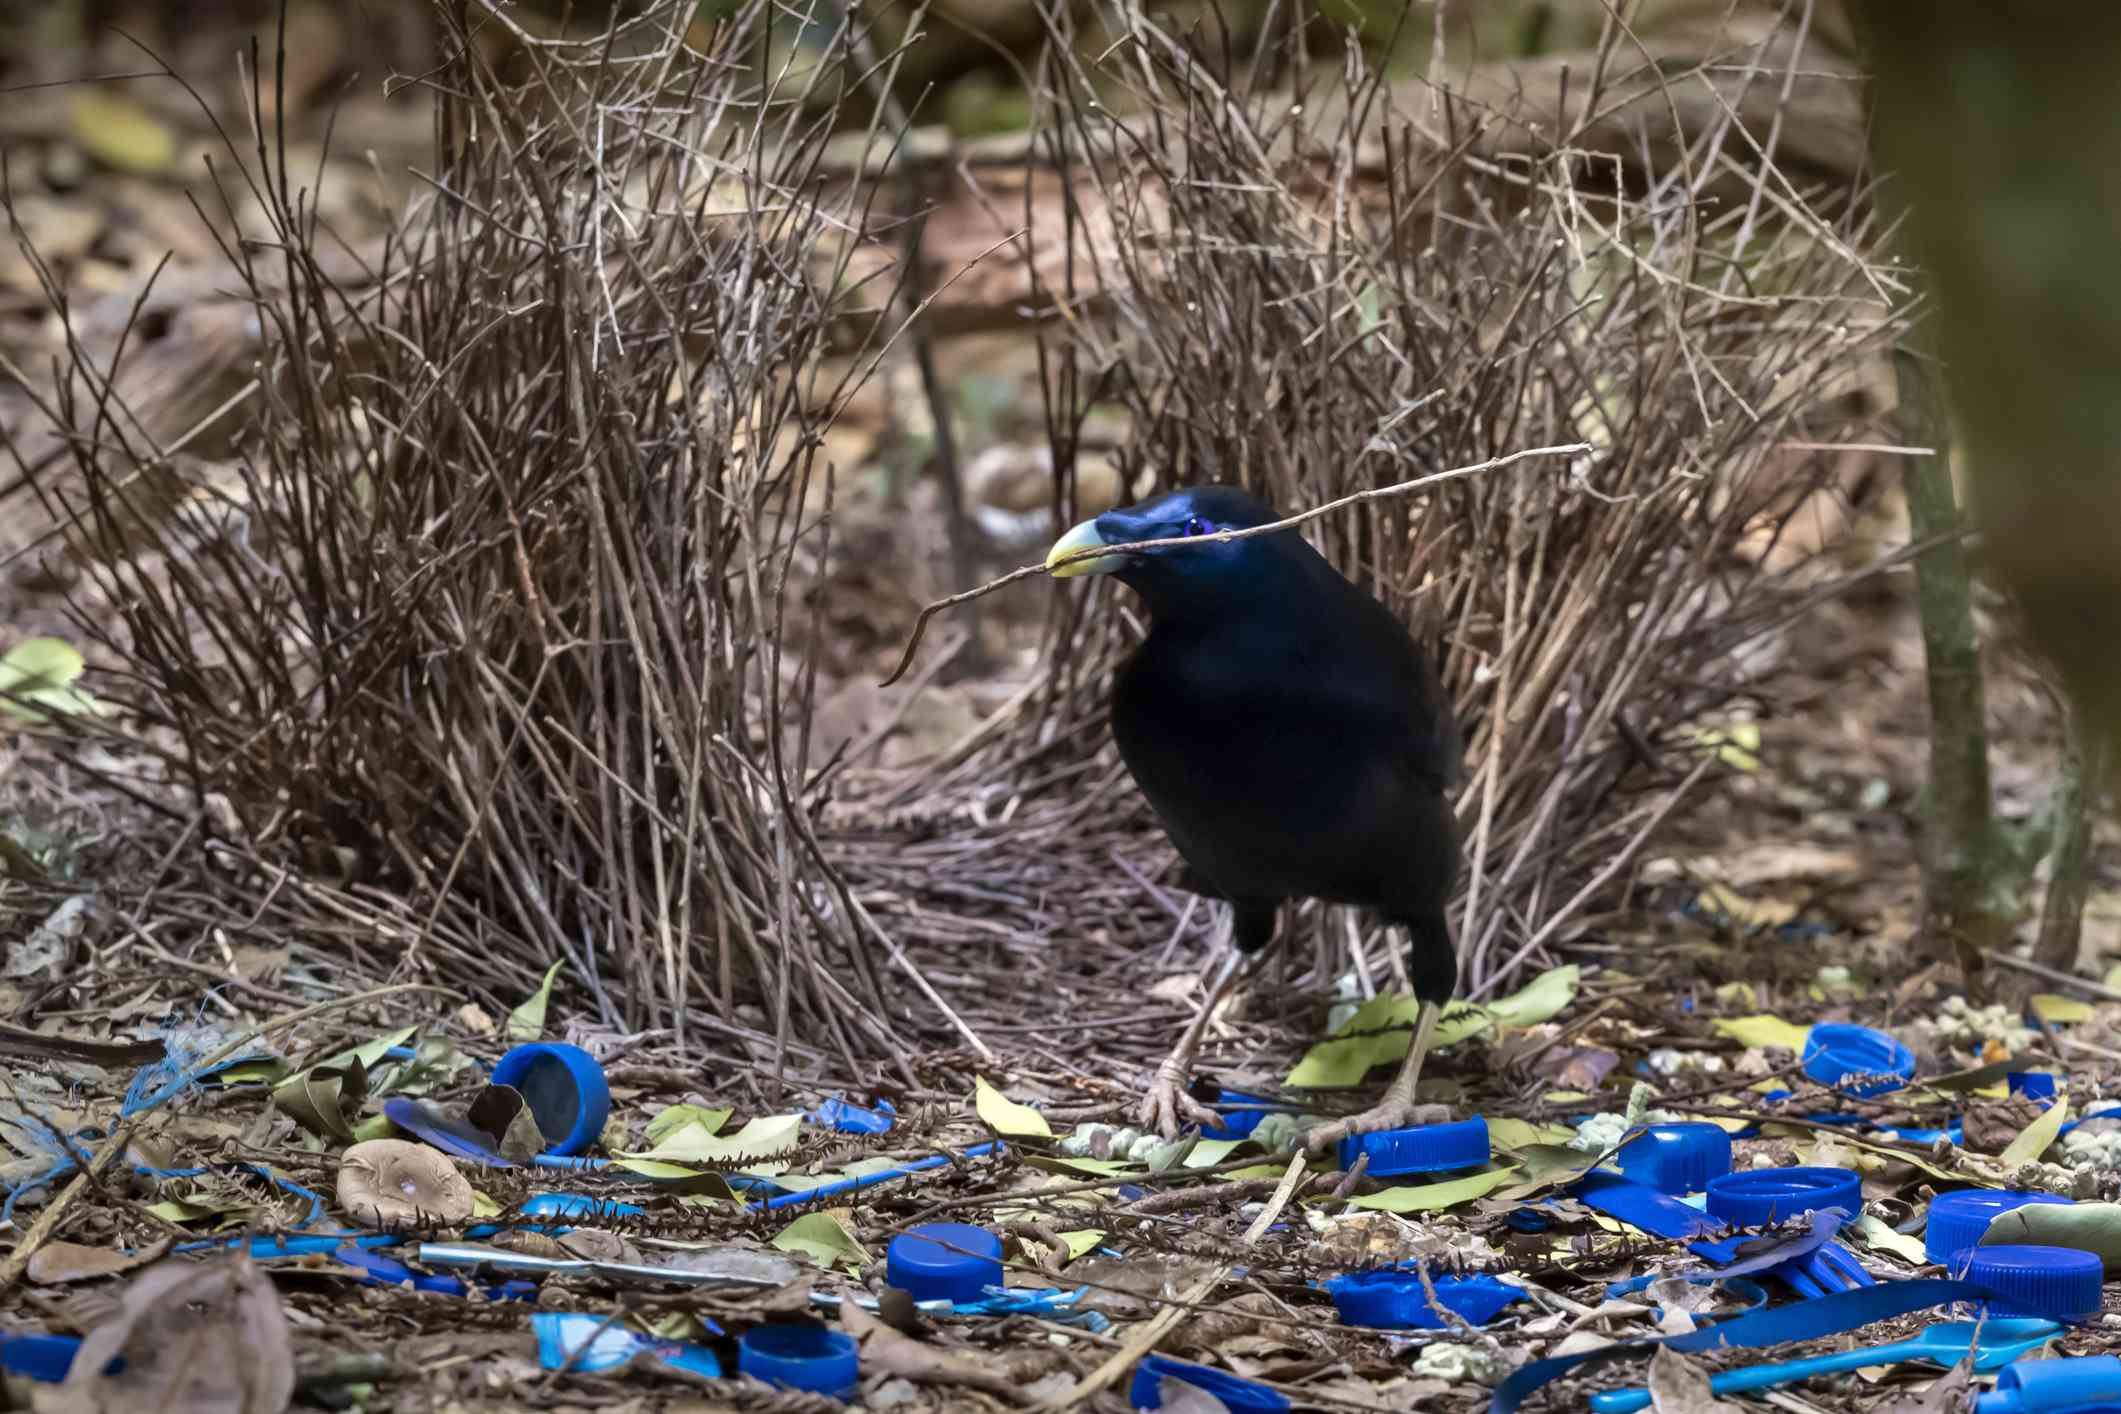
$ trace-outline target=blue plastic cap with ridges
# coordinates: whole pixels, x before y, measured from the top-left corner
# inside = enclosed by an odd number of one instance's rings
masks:
[[[770,1384],[846,1399],[856,1391],[859,1374],[858,1346],[853,1338],[841,1332],[813,1326],[796,1324],[771,1324],[754,1327],[740,1338],[738,1349],[739,1372]]]
[[[2102,1307],[2103,1262],[2097,1254],[2071,1248],[2024,1244],[1964,1247],[1953,1259],[1954,1275],[1990,1287],[2008,1300],[1988,1303],[1990,1315],[2014,1317],[2026,1316],[2065,1321],[2080,1321],[2098,1313]]]
[[[610,1097],[606,1078],[600,1064],[582,1048],[559,1043],[530,1043],[513,1048],[495,1064],[489,1083],[511,1087],[521,1094],[548,1146],[543,1152],[549,1155],[574,1155],[599,1140],[609,1115]]]
[[[1824,1023],[1811,1027],[1802,1054],[1802,1071],[1817,1083],[1834,1085],[1845,1077],[1877,1077],[1858,1084],[1839,1086],[1846,1093],[1863,1098],[1901,1089],[1914,1074],[1917,1060],[1910,1049],[1886,1033],[1871,1028],[1841,1023]]]
[[[1211,1367],[1179,1361],[1151,1353],[1138,1363],[1129,1391],[1130,1406],[1138,1410],[1163,1408],[1161,1382],[1172,1377],[1214,1396],[1233,1414],[1245,1414],[1249,1411],[1270,1414],[1291,1409],[1291,1400],[1270,1388]]]
[[[1339,1160],[1342,1170],[1351,1170],[1359,1157],[1368,1156],[1367,1174],[1378,1177],[1479,1167],[1487,1163],[1491,1155],[1490,1135],[1484,1117],[1476,1117],[1464,1121],[1418,1126],[1354,1136],[1340,1141]]]
[[[2049,1414],[2053,1411],[2072,1410],[2087,1414],[2108,1414],[2121,1409],[2121,1358],[2105,1355],[2017,1361],[2002,1367],[1994,1389],[1975,1398],[1975,1414]]]
[[[2046,1193],[1968,1189],[1943,1194],[1930,1202],[1924,1238],[1925,1257],[1933,1263],[1947,1263],[1962,1249],[1978,1245],[1994,1216],[2028,1204],[2070,1204],[2070,1198]]]
[[[985,1229],[968,1224],[936,1223],[917,1226],[893,1239],[887,1250],[887,1283],[909,1293],[916,1301],[945,1300],[970,1303],[981,1299],[986,1286],[1003,1284],[1001,1238]]]
[[[1344,1324],[1383,1329],[1437,1329],[1446,1326],[1445,1318],[1430,1304],[1418,1271],[1398,1268],[1353,1273],[1329,1280],[1325,1285]],[[1472,1325],[1483,1325],[1524,1294],[1521,1289],[1488,1275],[1432,1277],[1437,1301]]]
[[[1653,1125],[1622,1145],[1613,1159],[1620,1172],[1632,1180],[1671,1195],[1702,1191],[1710,1180],[1732,1171],[1732,1145],[1727,1131],[1704,1121]]]
[[[1712,1180],[1706,1185],[1707,1212],[1734,1226],[1749,1227],[1784,1221],[1810,1211],[1840,1207],[1853,1219],[1862,1212],[1860,1176],[1847,1169],[1827,1167],[1790,1167],[1735,1171]]]

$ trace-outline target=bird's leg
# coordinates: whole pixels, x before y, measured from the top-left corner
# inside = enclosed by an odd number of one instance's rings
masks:
[[[1215,1123],[1220,1119],[1216,1112],[1193,1099],[1186,1089],[1186,1080],[1209,1021],[1232,986],[1243,963],[1243,955],[1232,946],[1226,946],[1222,962],[1208,988],[1208,995],[1170,1055],[1162,1062],[1142,1101],[1138,1114],[1141,1124],[1168,1139],[1175,1137],[1182,1123]]]
[[[1415,1033],[1399,1073],[1378,1103],[1366,1111],[1310,1129],[1302,1141],[1307,1151],[1330,1147],[1351,1136],[1405,1127],[1426,1121],[1430,1107],[1417,1106],[1414,1101],[1419,1077],[1442,1008],[1436,1003],[1425,1000],[1419,1002]]]

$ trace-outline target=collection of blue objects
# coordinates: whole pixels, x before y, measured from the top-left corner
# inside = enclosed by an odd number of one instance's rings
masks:
[[[2012,1362],[2100,1310],[2104,1271],[2097,1255],[2052,1246],[1978,1246],[1992,1218],[2016,1206],[2072,1201],[2052,1194],[1971,1190],[1939,1195],[1928,1210],[1924,1254],[1952,1277],[1878,1283],[1836,1235],[1862,1208],[1859,1177],[1848,1170],[1814,1167],[1732,1170],[1731,1135],[1712,1123],[1651,1125],[1630,1135],[1609,1160],[1565,1189],[1567,1197],[1648,1233],[1682,1242],[1708,1265],[1678,1277],[1720,1287],[1742,1314],[1708,1328],[1738,1346],[1803,1340],[1955,1299],[1980,1319],[1937,1322],[1911,1339],[1801,1360],[1757,1364],[1716,1374],[1714,1393],[1737,1393],[1838,1371],[1918,1359],[2002,1372],[1993,1391],[1979,1397],[1977,1414],[2121,1414],[2121,1357]],[[1071,1310],[1085,1292],[1007,1287],[998,1236],[972,1224],[930,1223],[898,1235],[887,1248],[886,1281],[930,1315],[1027,1313],[1100,1331],[1108,1324],[1097,1312]],[[595,1060],[576,1046],[536,1043],[515,1047],[496,1064],[490,1080],[520,1093],[547,1146],[531,1163],[554,1168],[604,1167],[604,1161],[576,1157],[601,1137],[611,1107],[607,1083]],[[1484,1326],[1526,1293],[1499,1278],[1389,1267],[1337,1276],[1323,1284],[1345,1323],[1384,1330],[1433,1330],[1460,1322]],[[645,1358],[709,1377],[724,1373],[713,1347],[639,1333],[592,1314],[539,1311],[531,1319],[545,1367],[597,1371]],[[779,1322],[755,1326],[736,1342],[738,1371],[778,1386],[845,1399],[856,1391],[860,1364],[853,1339],[813,1323]],[[1479,1169],[1492,1157],[1487,1123],[1479,1117],[1345,1139],[1338,1158],[1379,1178]],[[1906,1085],[1916,1065],[1907,1047],[1871,1028],[1824,1023],[1811,1029],[1801,1063],[1809,1078],[1866,1099]],[[237,1239],[257,1258],[327,1254],[359,1282],[464,1297],[475,1287],[459,1275],[423,1273],[377,1250],[403,1240],[387,1233],[331,1233]],[[517,1273],[581,1272],[742,1284],[745,1277],[605,1261],[536,1257],[483,1246],[423,1243],[416,1254],[429,1265]],[[1285,1395],[1227,1372],[1151,1354],[1138,1363],[1129,1395],[1135,1409],[1160,1409],[1166,1380],[1199,1386],[1233,1411],[1290,1409]],[[392,1121],[459,1157],[510,1167],[484,1134],[399,1099],[384,1106]],[[0,1335],[0,1369],[42,1380],[63,1380],[80,1341],[68,1336]],[[942,1156],[795,1193],[760,1180],[755,1209],[819,1200],[950,1162]],[[551,1192],[525,1203],[524,1218],[593,1221],[641,1214],[635,1205]],[[1225,1091],[1207,1138],[1242,1138],[1281,1105],[1267,1097]],[[807,1117],[847,1133],[882,1134],[894,1121],[889,1103],[867,1110],[834,1097]],[[1495,1391],[1494,1414],[1506,1414],[1533,1389],[1582,1362],[1580,1355],[1526,1366]],[[1594,1414],[1630,1414],[1649,1405],[1647,1390],[1621,1389],[1591,1396]],[[536,1281],[475,1281],[486,1300],[536,1302]],[[2052,1075],[2011,1074],[2012,1093],[2052,1098]],[[165,1077],[142,1075],[143,1108],[177,1093]],[[1806,1303],[1770,1309],[1762,1280],[1786,1287]],[[1809,1217],[1809,1227],[1756,1238],[1733,1232]],[[1613,1298],[1643,1292],[1651,1276],[1611,1284]],[[322,1217],[321,1197],[297,1188],[312,1204],[306,1226]],[[1525,1226],[1544,1226],[1534,1205],[1514,1215]],[[1905,1132],[1920,1143],[1957,1129]],[[472,1240],[502,1231],[490,1223],[466,1232]],[[1681,1341],[1657,1337],[1628,1348]]]

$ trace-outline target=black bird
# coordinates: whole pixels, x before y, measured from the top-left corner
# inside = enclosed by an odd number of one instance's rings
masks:
[[[1219,967],[1204,1006],[1163,1066],[1142,1105],[1142,1121],[1171,1136],[1183,1119],[1213,1119],[1183,1088],[1206,1023],[1239,971],[1273,941],[1281,902],[1304,897],[1371,908],[1410,933],[1409,975],[1419,1002],[1416,1033],[1401,1072],[1377,1107],[1307,1134],[1307,1148],[1412,1122],[1414,1089],[1437,1017],[1456,987],[1455,951],[1443,909],[1459,868],[1459,844],[1447,792],[1458,776],[1462,741],[1435,672],[1401,623],[1376,599],[1341,575],[1293,529],[1230,541],[1212,537],[1278,520],[1271,508],[1234,487],[1208,486],[1177,490],[1077,525],[1052,547],[1046,563],[1056,577],[1112,573],[1139,595],[1150,613],[1151,631],[1116,680],[1110,719],[1120,755],[1182,856],[1185,888],[1229,903],[1233,952]],[[1200,542],[1059,562],[1088,548],[1179,538]]]

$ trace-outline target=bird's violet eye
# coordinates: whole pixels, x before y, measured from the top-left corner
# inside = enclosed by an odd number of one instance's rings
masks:
[[[1202,535],[1208,533],[1209,527],[1205,521],[1199,516],[1189,516],[1182,527],[1182,534],[1189,537]]]

